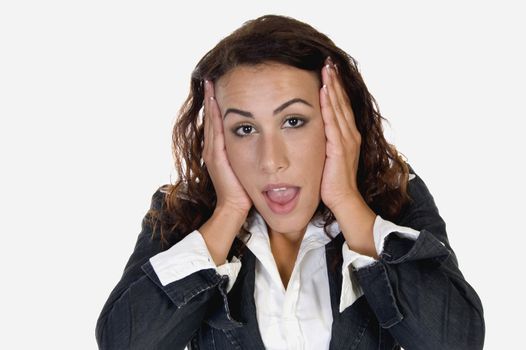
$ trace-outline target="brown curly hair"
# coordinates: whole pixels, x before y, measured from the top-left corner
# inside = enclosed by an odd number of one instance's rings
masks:
[[[350,99],[358,129],[362,139],[357,177],[359,191],[374,212],[388,220],[395,220],[405,204],[411,200],[407,192],[409,167],[394,146],[387,142],[383,135],[382,120],[387,120],[381,116],[376,101],[369,92],[359,72],[355,59],[339,48],[326,36],[307,24],[289,17],[277,15],[265,15],[246,22],[239,28],[223,39],[199,61],[192,74],[190,92],[179,112],[173,131],[173,153],[179,177],[174,185],[168,184],[160,188],[165,194],[160,208],[151,208],[147,215],[154,225],[154,235],[158,234],[163,246],[169,247],[200,226],[210,218],[216,205],[216,196],[211,179],[202,159],[204,140],[204,125],[199,113],[203,106],[204,95],[203,78],[215,81],[230,70],[240,65],[254,65],[270,62],[276,62],[317,73],[321,83],[321,71],[326,57],[330,56],[338,67],[345,90]],[[314,215],[321,215],[324,222],[324,232],[331,237],[327,228],[335,219],[333,214],[321,201]]]

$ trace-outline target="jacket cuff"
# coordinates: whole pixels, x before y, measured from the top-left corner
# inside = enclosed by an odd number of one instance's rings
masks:
[[[352,268],[352,271],[356,277],[362,289],[367,300],[377,317],[380,324],[383,328],[388,328],[396,324],[402,320],[403,316],[398,308],[397,301],[392,289],[387,270],[387,266],[419,260],[430,260],[438,265],[448,258],[451,253],[433,234],[424,229],[419,234],[415,242],[399,234],[391,234],[386,238],[384,248],[379,260],[372,264],[359,269]]]
[[[221,284],[226,284],[228,277],[219,275],[216,270],[211,268],[197,271],[181,279],[166,285],[162,284],[150,261],[148,261],[141,266],[142,269],[149,278],[165,292],[173,303],[179,308],[185,305],[196,296],[204,292]]]
[[[197,271],[204,269],[215,269],[215,265],[212,258],[200,233],[196,229],[170,248],[151,257],[149,260],[162,285],[165,286],[170,283],[181,279]]]
[[[400,236],[415,241],[419,235],[419,231],[416,230],[409,227],[401,226],[397,225],[390,221],[384,219],[379,215],[377,215],[373,226],[373,238],[375,243],[375,247],[379,257],[383,253],[386,239],[391,233],[395,233]],[[378,260],[368,256],[360,254],[351,250],[345,242],[342,247],[343,266],[347,267],[351,264],[356,270],[372,264]]]
[[[234,256],[232,261],[216,267],[216,266],[203,238],[198,230],[194,230],[177,243],[168,249],[153,256],[149,260],[162,286],[164,286],[188,276],[197,271],[205,269],[214,269],[221,275],[227,275],[229,278],[227,289],[227,293],[232,288],[241,267],[241,262]]]
[[[220,275],[216,269],[209,268],[197,271],[179,280],[170,283],[164,286],[160,281],[150,261],[148,261],[140,267],[145,273],[168,297],[179,309],[184,306],[197,297],[196,302],[211,302],[210,307],[211,312],[207,317],[206,322],[212,326],[221,329],[230,329],[239,327],[244,324],[233,319],[230,313],[226,289],[229,281],[229,275]]]
[[[342,290],[339,311],[342,312],[364,293],[352,273],[351,266],[355,269],[359,269],[374,264],[377,260],[369,256],[363,255],[353,251],[348,247],[347,243],[343,242],[342,249],[343,262],[342,267]],[[388,220],[384,220],[380,215],[377,215],[373,227],[373,235],[378,256],[382,255],[386,238],[392,233],[396,231],[400,235],[408,239],[416,240],[420,232],[411,228],[397,225]]]
[[[404,262],[428,259],[440,264],[446,259],[448,258],[451,253],[446,247],[444,243],[439,240],[431,233],[425,229],[422,229],[419,234],[417,240],[408,239],[398,232],[388,236],[385,241],[384,250],[379,258],[387,264],[399,264]]]

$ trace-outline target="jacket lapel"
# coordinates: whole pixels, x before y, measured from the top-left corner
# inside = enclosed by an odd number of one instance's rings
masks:
[[[360,342],[371,319],[372,313],[366,301],[364,295],[357,299],[352,305],[348,307],[340,314],[339,309],[342,285],[342,247],[345,241],[341,231],[334,239],[325,246],[326,250],[326,258],[329,280],[330,294],[333,319],[329,350],[350,349],[356,349]],[[338,261],[334,270],[330,270],[335,258]]]
[[[246,246],[244,252],[241,258],[242,265],[235,282],[231,290],[227,295],[230,312],[233,320],[229,320],[234,324],[238,321],[242,323],[242,327],[225,327],[221,329],[231,341],[235,347],[244,349],[265,350],[264,344],[262,340],[257,321],[255,301],[254,299],[255,277],[255,268],[256,258],[250,250]],[[241,241],[236,237],[234,244],[239,248]]]

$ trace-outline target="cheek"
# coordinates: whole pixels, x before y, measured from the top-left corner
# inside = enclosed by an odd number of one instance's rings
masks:
[[[234,169],[236,162],[242,154],[239,146],[231,137],[225,136],[225,149],[227,156],[228,160]]]
[[[303,164],[303,172],[311,174],[321,176],[323,170],[326,154],[325,147],[326,149],[326,140],[324,132],[323,125],[319,126],[321,127],[312,128],[302,141],[297,143],[295,147],[297,156],[300,164]]]
[[[247,184],[245,179],[251,179],[250,170],[256,168],[251,164],[254,156],[250,150],[243,142],[237,142],[233,137],[225,136],[225,146],[227,157],[234,173],[238,178],[243,186],[246,188]]]

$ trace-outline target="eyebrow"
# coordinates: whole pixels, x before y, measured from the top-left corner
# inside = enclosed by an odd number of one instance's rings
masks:
[[[290,105],[294,103],[302,103],[307,105],[311,107],[312,108],[313,107],[311,104],[304,100],[300,98],[294,98],[284,103],[278,107],[272,112],[274,116],[282,111]],[[254,117],[252,113],[234,108],[228,108],[224,115],[223,119],[227,119],[226,118],[229,113],[235,113],[245,117],[254,119]]]

